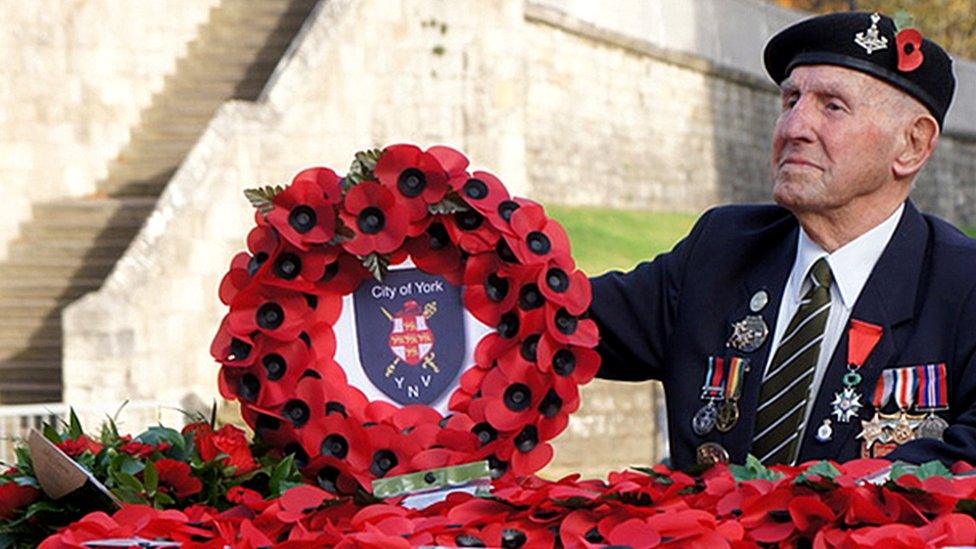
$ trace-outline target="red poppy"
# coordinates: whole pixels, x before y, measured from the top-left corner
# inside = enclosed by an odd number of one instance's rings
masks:
[[[460,250],[450,241],[450,236],[442,223],[434,222],[427,228],[425,232],[414,238],[408,240],[405,246],[414,264],[420,269],[428,273],[442,276],[450,283],[457,286],[461,286],[465,265]]]
[[[544,381],[535,368],[525,369],[525,375],[508,378],[500,367],[488,372],[482,383],[481,390],[487,402],[485,413],[486,418],[498,431],[512,431],[520,428],[534,420],[539,413],[538,408],[548,389]]]
[[[493,227],[506,234],[513,235],[510,225],[511,215],[520,205],[511,199],[507,190],[502,182],[491,173],[476,170],[457,190],[467,204],[483,215]]]
[[[564,344],[590,348],[595,348],[599,341],[599,334],[598,329],[594,321],[571,314],[565,308],[547,304],[545,308],[545,318],[548,335],[557,342]]]
[[[478,254],[494,250],[500,239],[501,235],[500,231],[487,222],[484,216],[475,209],[470,209],[442,217],[444,224],[453,241],[464,251],[470,254]]]
[[[548,464],[554,456],[554,450],[548,442],[541,441],[538,429],[535,425],[530,424],[525,426],[516,436],[514,440],[515,448],[511,455],[511,467],[514,474],[518,476],[527,476],[536,473]]]
[[[343,247],[352,254],[364,256],[374,252],[381,253],[391,253],[402,245],[407,234],[409,219],[409,211],[398,207],[393,193],[381,184],[373,181],[365,181],[351,188],[346,194],[343,210],[339,213],[345,224],[356,236],[342,243]]]
[[[223,319],[215,337],[211,344],[210,351],[215,360],[225,365],[233,367],[243,367],[252,363],[256,356],[252,353],[255,341],[247,335],[238,336],[231,333],[228,314]]]
[[[266,269],[262,270],[263,275],[261,279],[262,283],[292,290],[298,292],[310,293],[315,291],[317,282],[324,276],[329,265],[335,262],[340,253],[344,253],[340,246],[313,246],[305,252],[285,242],[269,261]]]
[[[104,449],[104,445],[94,440],[83,434],[74,439],[67,439],[55,445],[70,457],[76,457],[81,455],[86,452],[91,452],[91,454],[96,455]]]
[[[268,215],[268,221],[279,233],[286,240],[301,250],[307,250],[312,244],[323,244],[332,239],[335,233],[335,215],[333,204],[337,203],[341,195],[340,177],[329,168],[309,168],[297,174],[289,187],[273,198],[274,208]]]
[[[448,185],[458,191],[460,186],[468,177],[467,168],[469,165],[469,160],[460,152],[452,148],[441,145],[437,145],[427,149],[427,153],[436,158],[447,174],[448,178]]]
[[[389,476],[394,476],[408,472],[411,457],[419,452],[421,448],[413,438],[398,431],[388,425],[376,425],[368,428],[367,433],[370,443],[370,448],[374,449],[368,471],[372,478],[379,478]]]
[[[231,486],[228,490],[225,496],[228,502],[244,505],[254,511],[259,512],[263,510],[272,503],[268,501],[258,492],[241,486]]]
[[[277,232],[273,228],[266,226],[259,226],[250,231],[247,238],[248,253],[243,252],[236,255],[231,262],[231,268],[222,280],[219,289],[219,297],[224,304],[230,305],[237,294],[254,281],[262,279],[271,265],[267,261],[276,255],[280,242]]]
[[[900,31],[896,36],[896,43],[898,63],[898,70],[904,72],[910,72],[916,70],[924,61],[924,56],[921,49],[923,42],[922,34],[916,29],[912,28],[908,28]]]
[[[279,340],[290,340],[298,337],[312,311],[307,300],[300,294],[271,287],[259,287],[239,294],[232,305],[228,318],[230,330],[234,335],[249,335],[257,331]]]
[[[41,495],[41,491],[33,486],[27,485],[23,485],[14,480],[0,484],[0,520],[11,520],[30,504],[39,499]]]
[[[385,148],[374,169],[374,173],[381,183],[394,193],[397,199],[409,212],[410,223],[414,224],[429,217],[428,205],[437,203],[443,199],[448,190],[448,174],[441,165],[436,156],[424,152],[414,145],[396,144]]]
[[[509,246],[521,263],[526,264],[544,263],[559,258],[568,258],[570,251],[569,239],[565,231],[559,223],[547,217],[542,206],[532,204],[519,207],[511,216],[511,226],[515,236],[504,236]]]
[[[588,277],[581,271],[572,269],[571,262],[559,261],[554,261],[539,271],[537,282],[538,287],[545,298],[551,303],[563,308],[572,315],[581,315],[587,310],[592,299],[591,289]]]
[[[302,431],[301,442],[306,451],[311,457],[315,469],[328,465],[339,465],[346,463],[355,470],[364,470],[369,467],[371,458],[368,449],[368,438],[358,419],[349,418],[338,412],[320,415]]]
[[[282,403],[295,393],[295,387],[306,369],[314,366],[309,348],[302,339],[296,339],[286,342],[268,339],[259,349],[254,368],[260,381],[262,390],[260,398],[256,400],[258,406],[273,407]]]
[[[793,522],[800,531],[804,537],[810,538],[823,527],[834,522],[836,516],[832,509],[823,502],[821,498],[813,496],[799,496],[792,499],[788,505],[788,511]]]
[[[788,508],[792,495],[788,489],[775,489],[769,492],[759,494],[747,498],[743,501],[741,523],[747,530],[754,540],[761,543],[782,543],[795,534],[797,529],[791,518]]]
[[[489,326],[497,326],[503,314],[514,307],[519,297],[519,284],[517,280],[513,280],[502,268],[502,263],[494,253],[481,253],[469,257],[465,266],[464,275],[464,302],[466,307],[474,317]]]
[[[323,274],[315,282],[315,294],[330,294],[342,296],[353,292],[366,279],[372,276],[368,270],[364,267],[360,259],[348,253],[340,253],[336,260],[324,266]]]
[[[181,499],[189,497],[202,492],[203,484],[199,479],[192,476],[190,467],[186,462],[164,458],[154,462],[158,475],[159,490]]]
[[[575,345],[566,345],[545,334],[539,340],[537,352],[537,364],[542,372],[555,374],[553,378],[554,385],[560,393],[565,389],[565,385],[579,386],[587,383],[595,377],[599,369],[600,363],[600,355],[592,349]]]

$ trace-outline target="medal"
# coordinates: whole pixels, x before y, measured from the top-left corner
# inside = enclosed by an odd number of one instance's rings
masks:
[[[872,397],[872,402],[875,412],[870,421],[861,420],[862,431],[855,437],[863,440],[862,444],[861,457],[866,458],[874,457],[873,448],[877,443],[888,442],[885,432],[885,425],[882,421],[880,413],[891,397],[894,386],[894,370],[883,370]]]
[[[947,396],[946,367],[944,362],[937,364],[928,364],[916,367],[916,376],[919,381],[916,399],[916,410],[929,413],[919,424],[916,431],[917,438],[929,438],[941,440],[943,432],[948,428],[948,423],[934,412],[948,409]]]
[[[892,435],[893,440],[899,445],[905,444],[915,438],[915,433],[908,418],[908,414],[901,411],[895,423]]]
[[[761,311],[768,304],[769,298],[768,293],[764,290],[759,290],[754,294],[750,300],[750,309],[753,313],[757,313]]]
[[[918,415],[909,415],[908,411],[914,403],[919,384],[916,367],[896,368],[894,378],[894,389],[893,393],[896,404],[899,410],[892,429],[892,438],[897,445],[902,445],[916,438],[915,428],[920,424],[924,416]]]
[[[732,430],[739,420],[740,412],[737,402],[741,395],[743,374],[749,363],[748,359],[734,357],[728,360],[728,373],[725,384],[724,399],[718,409],[715,426],[721,433],[726,433]]]
[[[729,454],[725,448],[718,444],[713,442],[707,442],[696,448],[696,462],[701,465],[714,465],[718,463],[728,463],[730,460]]]
[[[880,326],[854,319],[850,324],[848,332],[848,371],[842,379],[843,389],[835,393],[835,397],[831,404],[832,408],[831,414],[841,423],[849,423],[851,419],[858,416],[860,410],[863,406],[862,395],[857,388],[862,380],[859,370],[864,364],[882,336],[883,331]]]
[[[828,418],[825,418],[822,425],[818,429],[815,437],[818,442],[824,443],[829,442],[832,438],[833,430],[831,425],[832,421]]]
[[[757,315],[747,315],[746,317],[732,325],[733,332],[727,343],[728,347],[736,349],[743,352],[750,353],[758,349],[765,341],[769,333],[768,327],[762,317]]]
[[[718,414],[718,410],[715,404],[714,400],[710,400],[707,404],[698,410],[692,419],[692,428],[696,435],[700,436],[704,436],[708,434],[712,431],[716,424]]]

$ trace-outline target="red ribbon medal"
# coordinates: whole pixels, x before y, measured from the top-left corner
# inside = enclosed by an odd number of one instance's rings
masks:
[[[858,371],[866,361],[882,336],[883,330],[881,326],[854,319],[850,323],[848,334],[848,370],[842,379],[844,388],[835,394],[835,398],[832,404],[832,413],[839,422],[846,423],[850,422],[851,418],[856,417],[863,404],[861,391],[856,390],[863,378]]]

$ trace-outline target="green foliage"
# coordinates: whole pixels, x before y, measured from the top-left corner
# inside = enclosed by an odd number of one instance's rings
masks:
[[[268,186],[244,190],[245,196],[254,207],[261,213],[266,215],[274,209],[273,200],[275,196],[285,189],[280,185]]]
[[[755,456],[748,454],[745,465],[730,465],[729,468],[735,479],[740,482],[759,479],[775,481],[784,477],[783,473],[778,472],[767,469]]]
[[[933,477],[937,477],[952,478],[952,473],[946,466],[939,461],[935,460],[919,465],[897,462],[892,466],[889,478],[893,482],[903,475],[912,475],[921,480]]]
[[[349,172],[344,180],[344,191],[352,186],[368,180],[374,180],[375,178],[373,171],[383,151],[377,148],[356,152],[355,157],[350,167]]]
[[[371,272],[374,277],[377,281],[382,282],[387,275],[390,262],[390,256],[385,254],[380,254],[375,252],[367,255],[362,259],[363,264],[366,269]]]

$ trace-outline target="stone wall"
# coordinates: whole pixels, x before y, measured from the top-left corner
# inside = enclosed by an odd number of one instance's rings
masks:
[[[69,2],[61,0],[0,0],[0,137],[0,187],[4,192],[4,215],[0,217],[0,258],[5,257],[7,245],[15,236],[19,223],[29,217],[31,203],[67,196],[80,196],[94,191],[96,181],[105,175],[108,162],[129,139],[129,129],[138,122],[139,113],[175,66],[175,62],[218,0],[141,0],[133,3],[110,0],[84,0]]]

